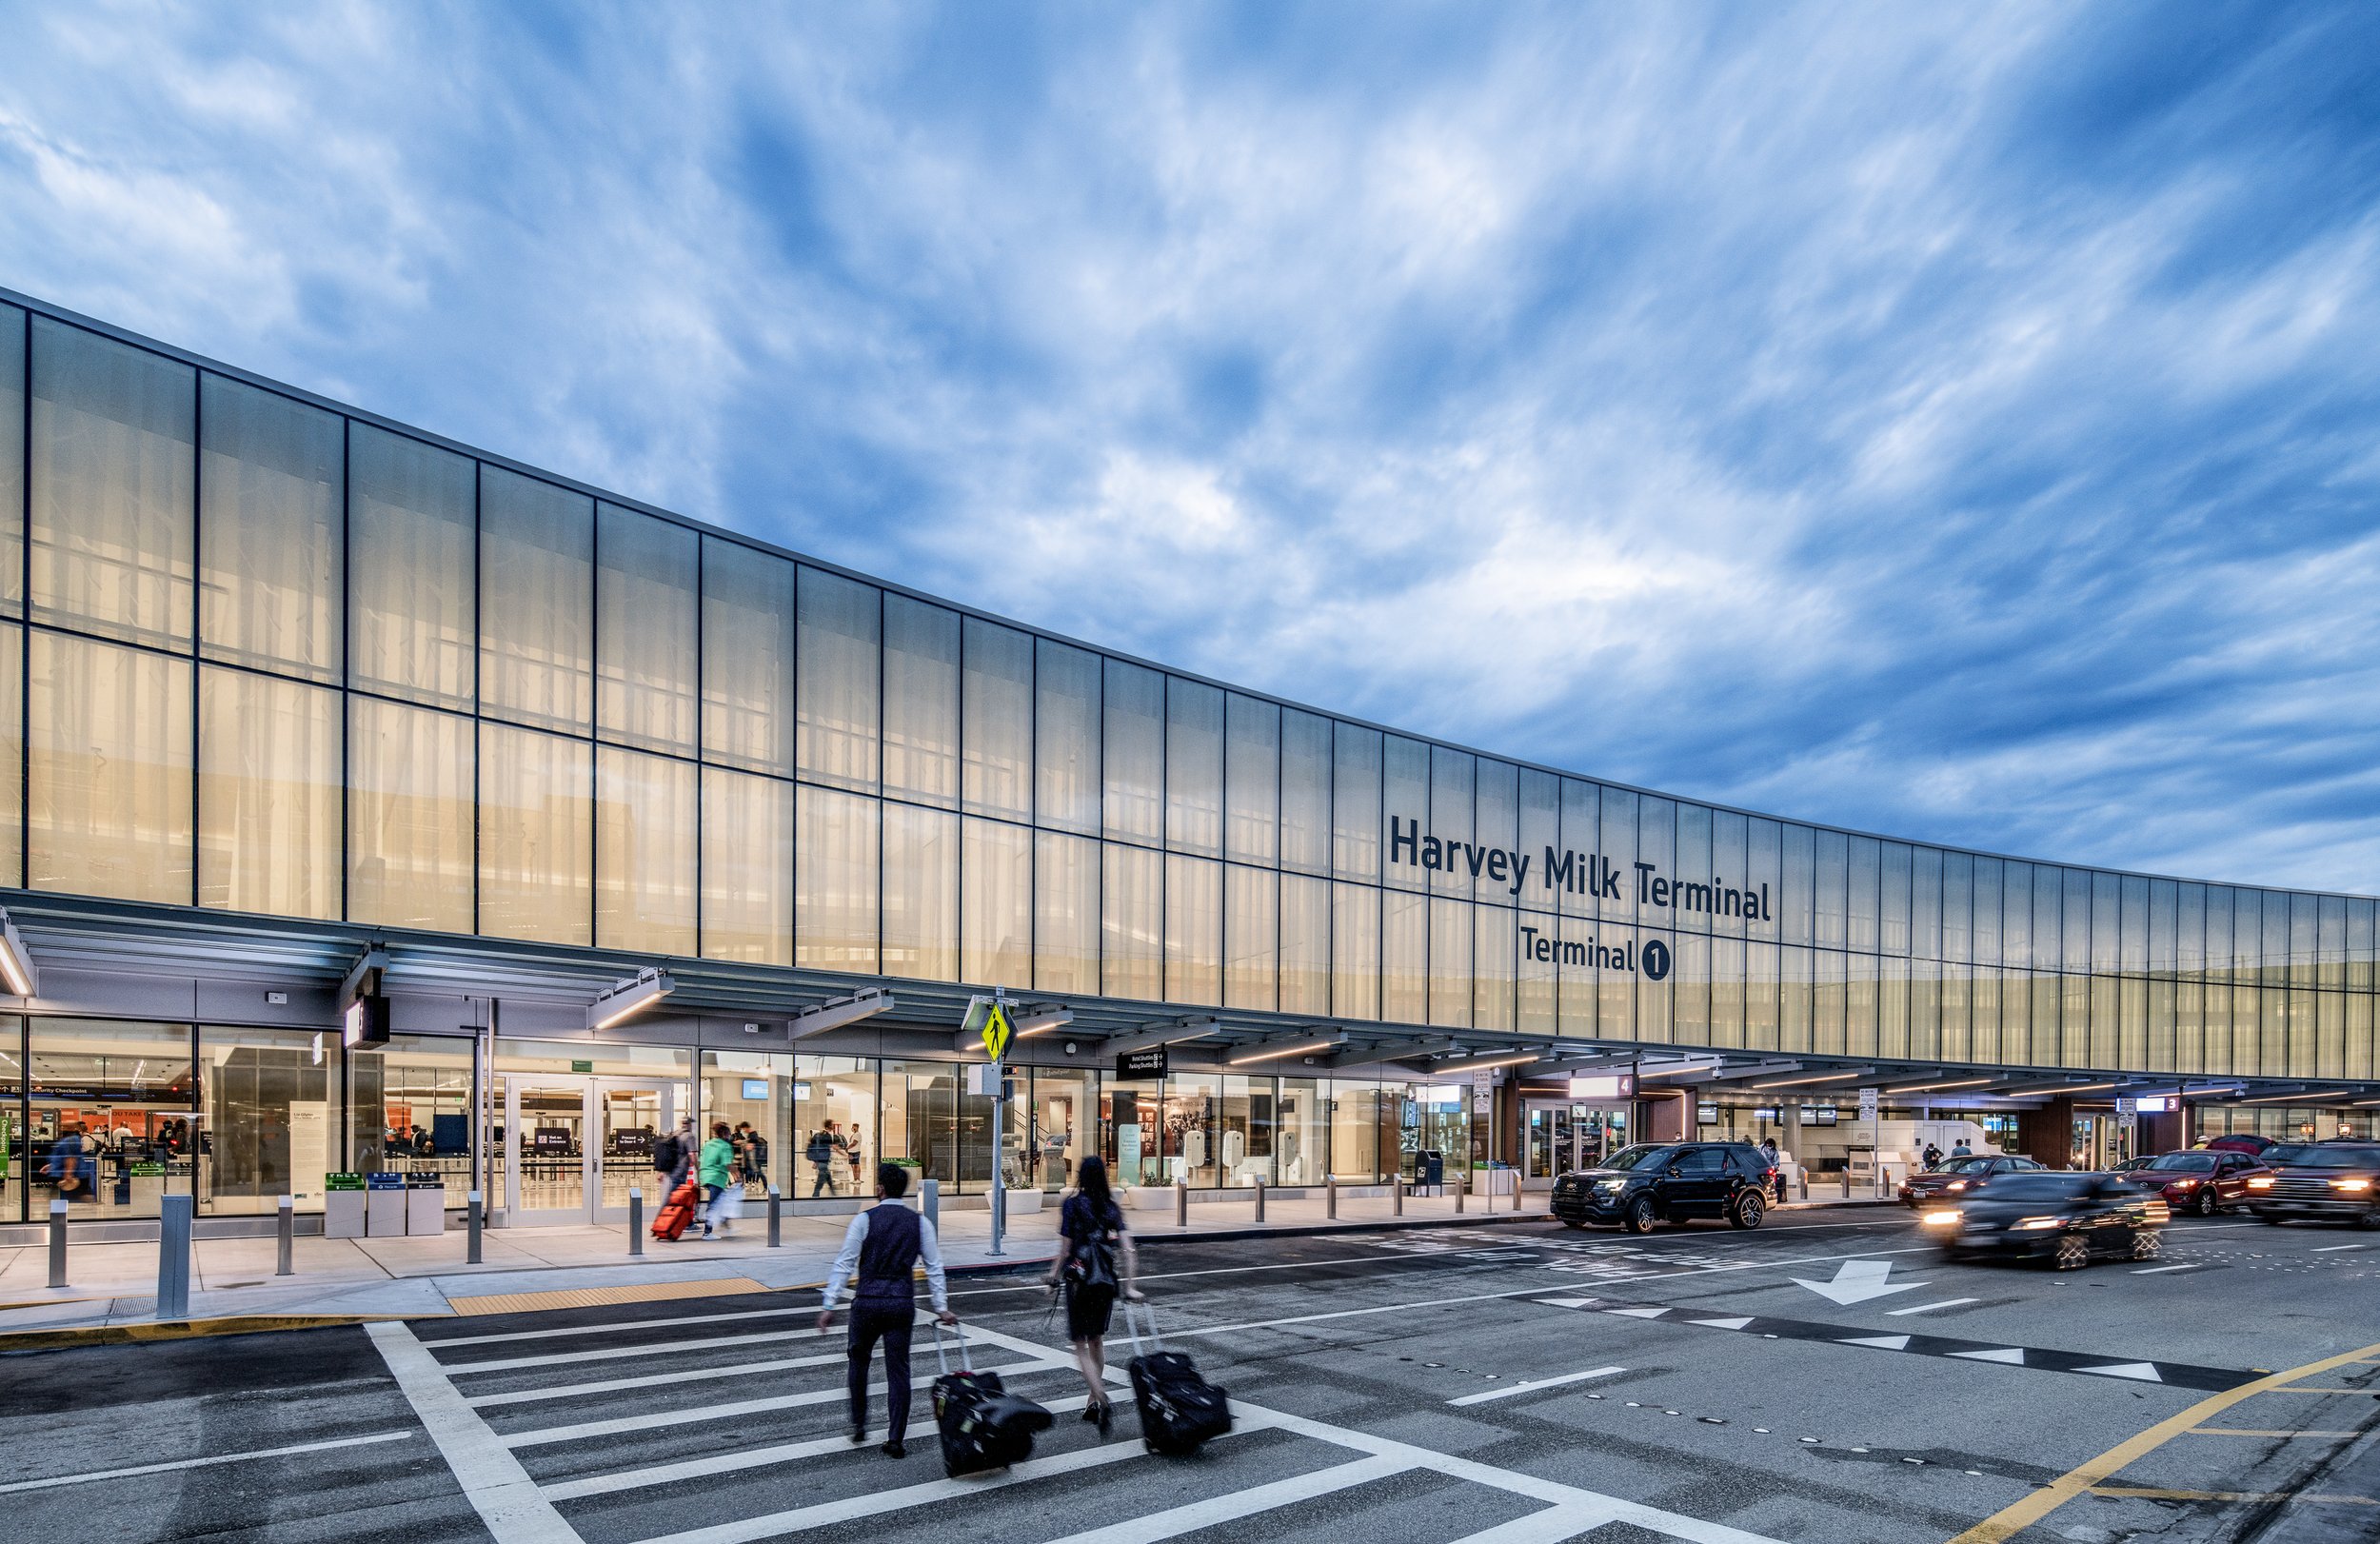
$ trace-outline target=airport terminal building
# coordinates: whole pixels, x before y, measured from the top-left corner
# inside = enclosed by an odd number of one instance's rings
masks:
[[[61,1137],[79,1133],[93,1177],[70,1201],[77,1224],[137,1223],[178,1191],[224,1228],[373,1173],[431,1177],[452,1206],[479,1185],[502,1225],[618,1218],[658,1131],[687,1116],[751,1125],[786,1197],[845,1206],[880,1158],[913,1163],[962,1205],[1000,1171],[1017,1190],[1055,1190],[1074,1158],[1102,1153],[1130,1185],[1380,1184],[1438,1154],[1448,1179],[1531,1185],[1635,1136],[1773,1135],[1818,1172],[1861,1163],[1877,1118],[1959,1115],[2044,1161],[2097,1163],[2215,1132],[2374,1133],[2374,900],[2101,870],[1942,847],[1716,806],[1487,754],[1179,672],[807,559],[0,292],[0,1237],[49,1213]],[[1020,1020],[1004,1084],[969,1080],[968,1003],[1001,991]]]

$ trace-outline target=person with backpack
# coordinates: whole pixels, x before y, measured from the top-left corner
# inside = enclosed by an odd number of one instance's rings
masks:
[[[829,1120],[810,1137],[805,1147],[804,1158],[813,1165],[815,1175],[812,1198],[816,1198],[822,1194],[832,1196],[836,1194],[834,1172],[838,1143],[833,1122]]]
[[[730,1184],[735,1158],[730,1128],[725,1121],[714,1123],[711,1136],[700,1148],[698,1177],[704,1203],[703,1237],[713,1237],[715,1217],[720,1233],[724,1234],[729,1227],[726,1211],[719,1206],[721,1198]]]
[[[1114,1199],[1103,1160],[1096,1155],[1083,1157],[1077,1168],[1077,1190],[1061,1206],[1059,1230],[1063,1243],[1053,1261],[1049,1287],[1054,1294],[1063,1287],[1066,1301],[1068,1333],[1089,1396],[1081,1418],[1097,1425],[1103,1438],[1109,1432],[1113,1412],[1104,1382],[1104,1340],[1119,1296],[1133,1301],[1145,1300],[1135,1285],[1138,1257],[1120,1208]]]
[[[946,1278],[934,1225],[900,1201],[907,1187],[907,1172],[887,1162],[876,1168],[877,1204],[854,1217],[829,1272],[817,1326],[822,1336],[830,1329],[844,1281],[855,1280],[847,1340],[847,1388],[853,1445],[865,1442],[869,1365],[879,1340],[883,1345],[889,1432],[881,1451],[892,1458],[903,1458],[911,1396],[910,1350],[916,1309],[913,1271],[922,1262],[932,1307],[944,1326],[960,1322],[948,1306]]]

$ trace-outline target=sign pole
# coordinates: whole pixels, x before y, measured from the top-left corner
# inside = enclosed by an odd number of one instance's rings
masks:
[[[1004,988],[995,988],[993,1010],[985,1029],[985,1046],[991,1054],[991,1084],[994,1102],[991,1125],[990,1257],[1003,1257],[1004,1216],[1004,1189],[1002,1158],[1004,1091],[1003,1060],[1009,1030],[1006,1014]]]

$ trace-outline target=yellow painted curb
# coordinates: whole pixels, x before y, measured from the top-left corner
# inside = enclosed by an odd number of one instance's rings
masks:
[[[257,1315],[178,1321],[141,1321],[115,1325],[79,1326],[0,1334],[0,1353],[59,1350],[84,1346],[130,1344],[343,1326],[402,1317],[388,1315],[288,1316]]]

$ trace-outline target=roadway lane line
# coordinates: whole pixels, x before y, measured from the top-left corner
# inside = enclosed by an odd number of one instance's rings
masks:
[[[1914,1306],[1897,1310],[1885,1311],[1889,1316],[1906,1316],[1977,1302],[1981,1299],[1971,1297],[1962,1297]]]
[[[2359,1243],[2331,1246],[2325,1246],[2311,1250],[2310,1253],[2325,1253],[2360,1250],[2370,1247]]]
[[[1470,1406],[1550,1388],[1622,1373],[1627,1369],[1617,1366],[1608,1366],[1599,1368],[1524,1382],[1503,1388],[1482,1392],[1449,1399],[1444,1403],[1456,1407]]]
[[[846,1398],[846,1390],[838,1387],[793,1395],[719,1404],[697,1405],[663,1413],[645,1411],[634,1415],[494,1435],[494,1441],[511,1450],[654,1429],[655,1423],[680,1416],[698,1416],[706,1422],[757,1414],[841,1402]],[[1012,1364],[991,1369],[1006,1378],[1052,1371],[1075,1371],[1073,1363],[1043,1362]],[[879,1381],[869,1385],[871,1394],[883,1394],[885,1385]]]
[[[463,1400],[433,1356],[402,1322],[383,1320],[364,1326],[420,1420],[496,1544],[584,1544],[509,1450]]]
[[[1411,1467],[1398,1457],[1371,1455],[1334,1467],[1171,1508],[1130,1520],[1066,1535],[1049,1544],[1148,1544],[1237,1520],[1401,1473]]]
[[[185,1459],[0,1484],[0,1494],[19,1493],[258,1459],[407,1439],[417,1435],[407,1430],[305,1443],[262,1450],[250,1450]]]
[[[442,1369],[450,1376],[665,1355],[804,1339],[818,1339],[820,1333],[815,1328],[692,1339],[680,1339],[631,1347],[619,1347],[460,1363],[441,1363]]]
[[[2125,1468],[2175,1437],[2199,1428],[2203,1422],[2251,1396],[2283,1389],[2296,1379],[2335,1370],[2380,1353],[2378,1343],[2266,1376],[2205,1398],[2127,1439],[1959,1534],[1950,1544],[2002,1544],[2069,1501],[2098,1487]]]
[[[550,1386],[466,1397],[466,1403],[480,1409],[624,1391],[841,1363],[846,1360],[846,1353],[835,1352],[807,1356],[783,1358],[718,1367]]]
[[[2198,1427],[2186,1434],[2191,1435],[2239,1436],[2264,1439],[2280,1438],[2319,1438],[2333,1439],[2354,1437],[2364,1434],[2355,1431],[2300,1430],[2270,1430],[2213,1427]]]
[[[2195,1263],[2182,1263],[2137,1270],[2128,1273],[2135,1275],[2164,1274],[2204,1268],[2203,1264]]]

